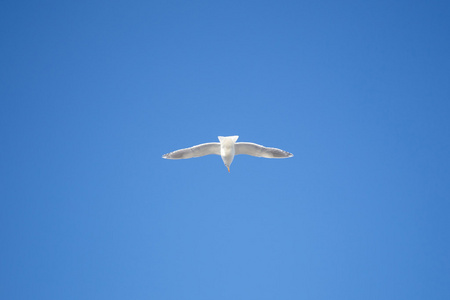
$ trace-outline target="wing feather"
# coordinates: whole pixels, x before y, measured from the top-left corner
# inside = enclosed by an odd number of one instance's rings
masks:
[[[205,143],[188,148],[177,150],[166,154],[162,156],[163,158],[168,159],[185,159],[204,156],[207,155],[215,154],[216,155],[220,155],[220,143]]]
[[[254,143],[240,142],[235,144],[235,155],[245,154],[257,157],[272,158],[285,158],[292,157],[293,154],[283,150],[276,148],[265,147]]]

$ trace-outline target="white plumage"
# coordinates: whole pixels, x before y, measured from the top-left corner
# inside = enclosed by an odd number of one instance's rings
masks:
[[[230,136],[226,137],[218,136],[220,143],[207,143],[198,145],[188,148],[177,150],[161,156],[166,159],[185,159],[213,154],[221,156],[224,163],[228,170],[233,160],[235,155],[245,154],[257,157],[272,158],[285,158],[292,157],[293,154],[280,149],[266,147],[253,143],[242,142],[236,143],[239,136]]]

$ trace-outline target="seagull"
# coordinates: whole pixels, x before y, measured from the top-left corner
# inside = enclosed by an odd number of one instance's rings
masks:
[[[185,159],[204,156],[213,154],[221,156],[223,161],[229,172],[230,172],[230,167],[235,155],[245,154],[257,157],[272,158],[284,158],[293,157],[293,154],[280,149],[265,147],[261,145],[253,143],[243,142],[235,143],[240,136],[226,136],[228,137],[218,136],[220,143],[215,142],[200,144],[195,146],[174,151],[163,155],[162,157],[166,159]]]

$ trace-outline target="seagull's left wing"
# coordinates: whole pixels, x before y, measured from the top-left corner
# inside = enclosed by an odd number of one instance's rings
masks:
[[[280,149],[274,148],[265,147],[254,143],[240,142],[235,144],[235,155],[244,154],[253,156],[257,157],[272,158],[285,158],[292,157],[293,154]]]
[[[164,155],[162,157],[166,159],[186,159],[195,157],[199,157],[207,155],[215,154],[216,155],[220,155],[220,143],[205,143],[188,148],[177,150]]]

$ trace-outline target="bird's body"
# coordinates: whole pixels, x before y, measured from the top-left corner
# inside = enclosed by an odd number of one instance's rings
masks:
[[[184,159],[203,156],[213,154],[221,156],[224,163],[228,170],[233,160],[235,155],[244,154],[258,157],[273,158],[286,158],[291,157],[294,155],[281,149],[265,147],[257,144],[244,142],[236,143],[239,136],[230,136],[226,137],[218,136],[220,143],[207,143],[194,146],[190,148],[182,149],[163,155],[163,158],[170,159]]]

